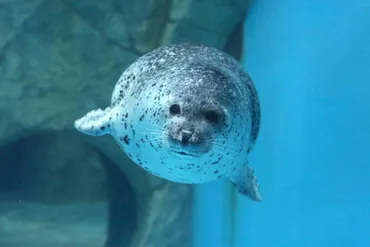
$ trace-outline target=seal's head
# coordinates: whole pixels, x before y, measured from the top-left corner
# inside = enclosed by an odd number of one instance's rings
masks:
[[[175,77],[169,79],[172,83],[165,85],[170,88],[167,100],[157,102],[158,107],[163,114],[165,120],[160,124],[164,126],[161,131],[164,133],[162,142],[164,147],[169,149],[171,155],[175,155],[188,158],[207,157],[218,152],[225,153],[228,147],[236,147],[240,148],[240,138],[229,135],[232,126],[236,127],[235,123],[242,122],[245,115],[237,113],[247,112],[242,103],[235,104],[238,98],[240,99],[239,91],[235,83],[229,83],[233,78],[228,77],[227,74],[209,65],[195,66],[193,64],[191,68],[184,68],[183,73],[180,70]],[[168,79],[160,81],[167,81]]]

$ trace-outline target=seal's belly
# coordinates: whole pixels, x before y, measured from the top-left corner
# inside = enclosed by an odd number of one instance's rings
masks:
[[[158,160],[154,157],[149,160],[143,160],[143,157],[139,160],[133,159],[133,161],[147,171],[154,175],[162,178],[168,180],[175,182],[195,184],[208,182],[216,180],[228,175],[229,175],[236,165],[232,165],[221,162],[215,164],[215,162],[210,159],[205,161],[194,159],[190,159],[170,158]]]
[[[201,166],[195,163],[183,164],[160,164],[165,167],[158,167],[158,164],[153,163],[148,166],[139,165],[143,168],[152,174],[161,178],[175,182],[186,183],[192,184],[203,183],[213,181],[222,178],[222,176],[226,174],[228,170],[216,168],[210,168],[205,164]]]

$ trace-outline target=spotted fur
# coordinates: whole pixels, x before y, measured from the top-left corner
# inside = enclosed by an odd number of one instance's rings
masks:
[[[260,110],[258,96],[253,82],[236,60],[219,50],[201,45],[186,43],[164,46],[142,56],[125,70],[117,82],[112,95],[111,106],[103,110],[99,109],[90,112],[75,122],[75,127],[85,134],[97,136],[111,134],[127,155],[137,164],[152,174],[171,181],[183,183],[203,183],[223,178],[229,180],[237,187],[239,192],[257,201],[261,200],[257,180],[248,164],[248,155],[257,139],[260,123]]]

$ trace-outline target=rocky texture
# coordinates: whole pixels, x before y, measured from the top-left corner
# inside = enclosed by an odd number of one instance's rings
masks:
[[[0,194],[3,198],[8,197],[9,200],[21,200],[24,202],[29,201],[47,204],[67,204],[83,202],[93,203],[106,200],[107,186],[107,182],[105,168],[99,153],[94,149],[73,137],[64,134],[53,132],[40,132],[38,133],[21,139],[16,142],[1,148],[0,149]]]
[[[113,87],[123,70],[139,56],[161,45],[186,41],[198,42],[219,48],[224,48],[230,36],[243,19],[249,1],[241,0],[50,0],[0,0],[0,145],[4,146],[40,132],[70,133],[70,137],[80,140],[103,153],[119,166],[126,176],[134,191],[138,210],[138,229],[131,246],[155,246],[168,247],[186,245],[189,235],[190,218],[187,212],[191,197],[191,187],[185,185],[173,184],[156,178],[143,171],[129,161],[111,138],[105,137],[92,139],[77,133],[72,126],[73,120],[90,110],[108,105]],[[60,160],[54,164],[61,170],[65,171],[69,169],[66,160],[61,157],[67,152],[78,152],[93,159],[89,164],[100,164],[99,158],[81,149],[56,149],[52,159]],[[76,195],[69,194],[67,199],[47,197],[53,201],[76,201]],[[74,168],[81,178],[94,168]],[[97,185],[102,184],[101,177],[97,174],[88,183]],[[118,205],[125,204],[116,193],[117,200],[111,198],[111,203]],[[84,200],[98,199],[101,191],[93,196],[85,195]],[[68,180],[71,186],[82,186],[80,182]],[[114,242],[121,247],[124,243],[125,239],[118,239]],[[89,189],[79,188],[76,192],[83,194]],[[67,140],[51,148],[70,144]],[[53,165],[44,172],[53,172]],[[53,190],[48,189],[45,193],[50,195]],[[123,227],[118,221],[116,228]]]
[[[155,190],[151,196],[148,204],[151,210],[146,211],[145,219],[138,231],[142,233],[136,236],[131,246],[140,247],[157,247],[161,246],[174,247],[191,247],[191,232],[187,229],[177,230],[185,227],[189,228],[189,221],[191,217],[190,209],[191,199],[188,186],[179,186],[173,183],[166,183],[163,189]],[[179,200],[180,197],[181,203]]]
[[[137,230],[138,214],[146,214],[146,209],[138,213],[137,206],[137,199],[130,182],[120,168],[107,157],[69,133],[61,132],[40,132],[23,138],[0,148],[0,246],[14,247],[31,246],[39,247],[44,246],[101,247],[108,238],[110,246],[128,247]]]
[[[106,223],[104,211],[106,206],[102,203],[67,205],[48,205],[29,203],[21,203],[7,202],[0,204],[0,246],[5,247],[100,247],[104,245]]]

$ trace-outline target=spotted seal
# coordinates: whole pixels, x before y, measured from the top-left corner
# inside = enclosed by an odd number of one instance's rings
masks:
[[[110,107],[93,110],[74,122],[75,129],[88,135],[99,136],[111,134],[126,154],[137,164],[152,174],[174,182],[193,184],[204,183],[220,179],[225,179],[231,182],[239,192],[255,201],[261,201],[258,182],[252,168],[248,164],[248,156],[258,136],[260,121],[260,110],[259,101],[255,87],[251,79],[236,60],[222,51],[199,44],[182,43],[160,47],[140,57],[123,72],[113,91]]]

